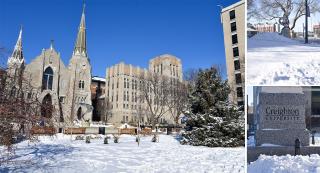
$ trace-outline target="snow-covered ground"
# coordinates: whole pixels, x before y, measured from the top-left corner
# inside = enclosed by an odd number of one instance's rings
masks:
[[[314,44],[304,44],[299,41],[286,38],[275,33],[260,33],[248,39],[247,68],[247,82],[251,85],[315,85],[320,84],[320,76],[318,75],[320,72],[320,44],[312,43]]]
[[[10,160],[9,164],[2,164],[0,167],[0,172],[69,172],[141,172],[145,173],[152,172],[195,172],[199,173],[204,172],[244,172],[245,158],[245,151],[244,147],[234,148],[211,148],[199,146],[180,145],[178,141],[173,136],[163,135],[159,135],[159,143],[151,143],[151,137],[142,137],[140,146],[138,147],[134,136],[125,135],[121,135],[118,145],[109,139],[109,144],[103,144],[103,138],[99,139],[92,139],[90,144],[86,144],[82,139],[81,141],[71,140],[70,136],[59,134],[54,137],[40,137],[40,142],[36,143],[29,143],[25,141],[16,145],[16,152],[14,157]],[[0,159],[4,158],[4,148],[0,146]]]
[[[259,156],[258,160],[257,160],[253,162],[248,165],[248,173],[320,173],[320,157],[317,153],[313,155],[309,156],[293,156],[289,155],[283,156],[269,156],[263,155]]]

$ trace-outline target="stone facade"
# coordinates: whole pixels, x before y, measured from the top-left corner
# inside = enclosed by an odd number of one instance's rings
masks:
[[[230,87],[231,87],[231,92],[229,98],[233,103],[243,107],[244,103],[244,98],[245,76],[245,34],[246,30],[245,15],[245,1],[240,1],[228,7],[222,9],[221,14],[221,21],[223,25],[224,39],[225,51],[226,57],[227,75]]]
[[[66,67],[61,59],[60,54],[55,49],[52,42],[50,48],[41,50],[41,53],[28,64],[25,63],[22,51],[22,29],[20,32],[18,40],[12,55],[8,60],[8,73],[11,74],[14,72],[21,71],[24,77],[33,89],[32,93],[25,93],[26,95],[37,98],[42,103],[46,101],[53,105],[54,109],[51,116],[54,120],[54,122],[58,127],[69,126],[73,126],[76,124],[84,126],[91,121],[92,114],[91,91],[90,89],[91,85],[91,67],[87,53],[86,46],[85,15],[84,10],[83,10],[76,43],[69,65]]]
[[[264,144],[273,144],[287,146],[294,146],[295,141],[297,138],[300,139],[302,145],[305,146],[309,145],[309,132],[306,128],[305,106],[306,104],[305,96],[301,87],[263,87],[257,96],[258,100],[257,109],[258,111],[256,116],[257,122],[257,129],[255,134],[256,144],[258,146]],[[282,88],[278,91],[277,88]]]
[[[140,92],[138,88],[140,82],[139,77],[143,74],[154,73],[158,73],[165,76],[169,77],[173,80],[177,80],[181,82],[183,78],[182,71],[182,65],[180,60],[176,57],[171,55],[166,54],[154,58],[150,60],[149,65],[149,69],[144,69],[130,65],[126,64],[122,62],[106,69],[106,89],[105,94],[107,102],[109,102],[111,110],[110,111],[109,118],[101,118],[109,120],[107,121],[115,124],[137,122],[139,113],[141,120],[142,124],[146,123],[148,119],[147,111],[142,112],[138,110],[147,110],[147,102],[141,103],[139,102],[139,98]],[[174,123],[174,119],[167,113],[160,119],[160,123],[166,123],[170,124]]]

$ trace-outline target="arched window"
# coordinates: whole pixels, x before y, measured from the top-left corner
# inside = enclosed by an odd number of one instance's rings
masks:
[[[50,94],[47,94],[43,99],[41,107],[41,113],[42,117],[51,118],[52,116],[53,108],[52,103],[52,99]]]
[[[43,90],[52,90],[53,80],[53,71],[51,67],[47,67],[43,74],[42,87]]]
[[[81,120],[82,116],[82,110],[80,106],[77,112],[77,116],[78,120]]]

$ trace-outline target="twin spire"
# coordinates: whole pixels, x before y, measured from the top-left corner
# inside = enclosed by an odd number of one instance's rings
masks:
[[[75,46],[73,54],[75,55],[79,54],[83,56],[87,57],[86,42],[86,33],[85,16],[85,5],[84,3],[83,8],[82,15],[79,27],[79,29]]]
[[[87,57],[86,42],[86,34],[85,15],[85,5],[84,3],[83,8],[82,15],[80,23],[79,29],[75,46],[73,53],[75,55],[81,55]],[[22,46],[22,28],[21,26],[18,39],[14,48],[13,52],[11,56],[8,60],[8,64],[16,62],[23,63],[24,61],[23,51]],[[53,49],[53,44],[51,41],[51,44],[50,48]]]

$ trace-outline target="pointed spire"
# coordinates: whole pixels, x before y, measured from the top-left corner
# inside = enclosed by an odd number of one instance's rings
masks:
[[[18,62],[22,63],[24,60],[22,45],[22,26],[21,26],[19,34],[18,39],[14,48],[13,52],[11,56],[8,60],[8,63]]]
[[[54,48],[53,44],[54,46],[54,42],[53,38],[50,42],[50,50],[53,50]]]
[[[15,46],[12,56],[13,57],[17,59],[22,60],[23,58],[22,43],[22,26],[21,26],[18,39]]]
[[[86,33],[85,16],[85,2],[83,5],[83,8],[81,20],[80,22],[79,29],[76,42],[75,48],[73,54],[79,54],[85,56],[87,56],[86,43]]]

